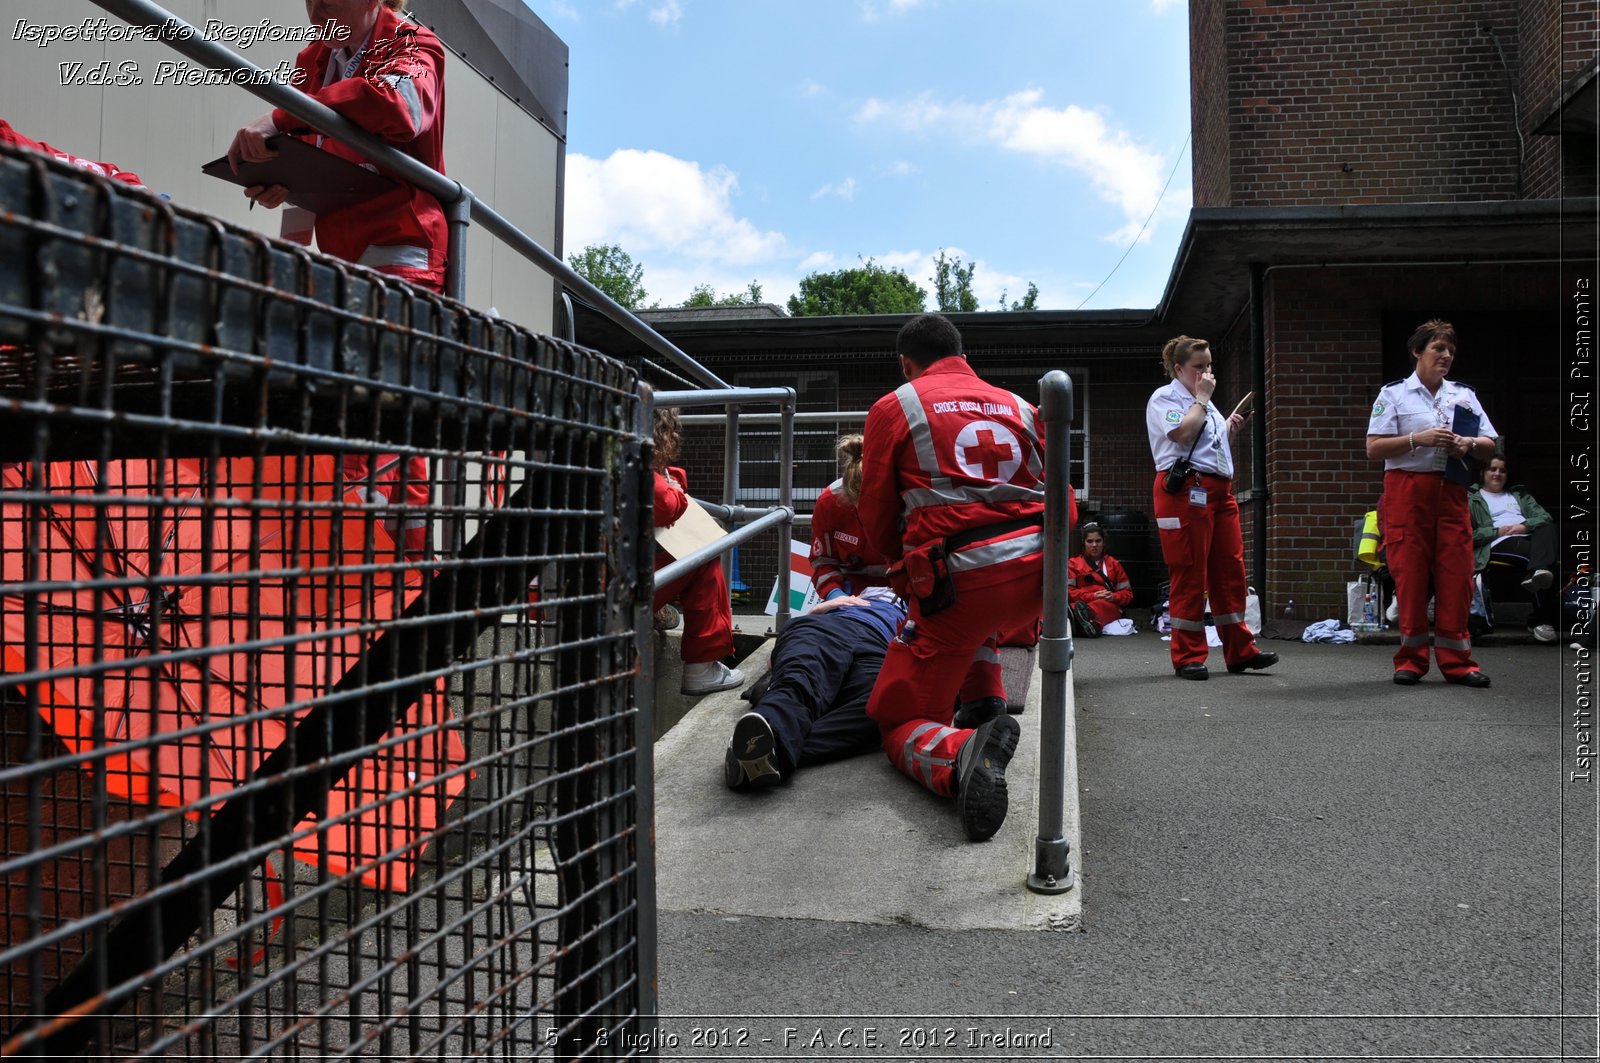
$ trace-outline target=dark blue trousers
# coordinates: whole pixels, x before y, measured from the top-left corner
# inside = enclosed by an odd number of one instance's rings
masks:
[[[878,750],[880,742],[879,729],[864,711],[885,655],[887,642],[872,626],[849,618],[846,611],[793,617],[780,633],[771,660],[772,682],[753,709],[769,721],[775,735],[777,767],[786,778],[796,769]]]

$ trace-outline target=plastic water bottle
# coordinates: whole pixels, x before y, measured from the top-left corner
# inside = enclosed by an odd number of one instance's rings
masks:
[[[1377,625],[1374,604],[1374,597],[1371,584],[1369,581],[1364,595],[1363,610],[1363,630],[1372,631],[1377,629]]]
[[[1295,609],[1293,599],[1289,599],[1286,604],[1284,612],[1284,619],[1287,621],[1293,621],[1295,618]]]

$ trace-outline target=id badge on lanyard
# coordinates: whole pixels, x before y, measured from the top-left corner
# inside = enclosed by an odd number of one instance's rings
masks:
[[[1196,486],[1189,489],[1189,503],[1194,506],[1203,507],[1207,505],[1207,490],[1203,487]]]

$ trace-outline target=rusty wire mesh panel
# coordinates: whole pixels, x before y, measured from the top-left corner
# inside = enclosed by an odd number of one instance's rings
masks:
[[[0,153],[0,792],[6,841],[0,855],[0,995],[8,1012],[0,1040],[4,1055],[216,1058],[298,1056],[566,1058],[641,1031],[652,1002],[639,958],[653,947],[648,851],[637,825],[650,797],[637,743],[640,624],[648,615],[647,499],[634,373],[601,355],[527,333],[396,281],[240,230],[27,153]]]

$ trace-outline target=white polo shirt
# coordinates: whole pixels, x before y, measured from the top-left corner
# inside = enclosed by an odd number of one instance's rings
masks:
[[[1206,408],[1206,420],[1191,453],[1189,444],[1179,444],[1167,435],[1178,425],[1197,397],[1175,378],[1170,383],[1154,392],[1147,403],[1146,427],[1156,471],[1164,471],[1187,455],[1195,469],[1233,479],[1235,466],[1228,437],[1226,416],[1210,403]]]
[[[1437,427],[1452,428],[1455,408],[1459,405],[1472,409],[1479,417],[1478,435],[1498,439],[1498,435],[1471,386],[1444,379],[1437,394],[1431,394],[1415,372],[1404,380],[1387,384],[1380,390],[1372,409],[1368,431],[1371,436],[1405,436]],[[1415,450],[1385,460],[1384,469],[1418,472],[1443,472],[1450,456],[1446,448],[1420,446]]]

